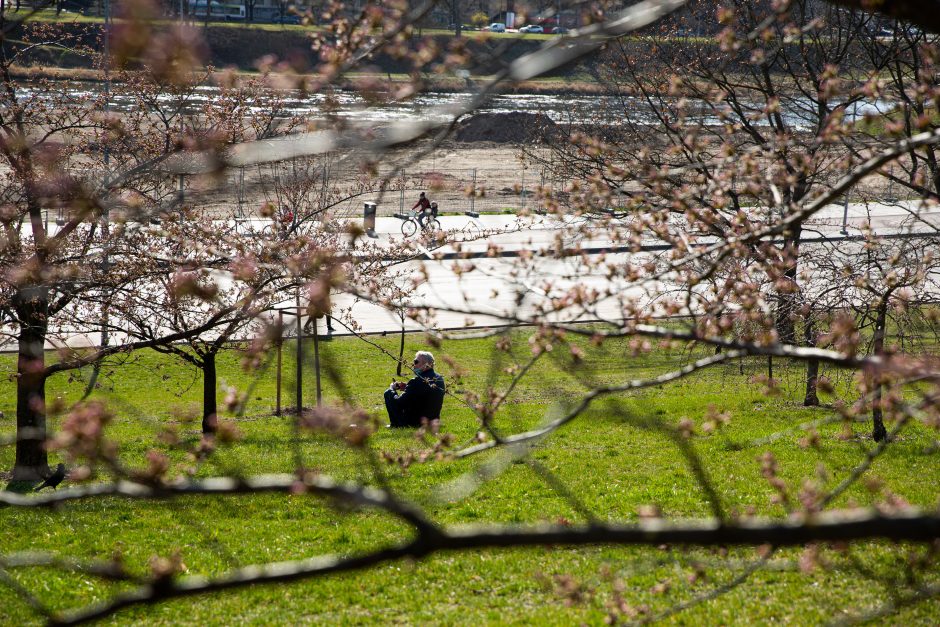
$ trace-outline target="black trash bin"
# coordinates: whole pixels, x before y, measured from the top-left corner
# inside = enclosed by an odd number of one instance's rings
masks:
[[[376,238],[377,236],[375,230],[376,220],[377,204],[373,202],[364,202],[364,216],[363,227],[369,237]]]

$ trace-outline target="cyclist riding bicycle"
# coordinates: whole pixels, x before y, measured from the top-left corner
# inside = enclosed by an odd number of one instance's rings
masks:
[[[420,207],[420,212],[417,217],[419,225],[423,231],[426,227],[426,222],[432,215],[432,209],[437,203],[432,204],[428,199],[425,192],[421,192],[418,200],[412,208],[412,211]]]

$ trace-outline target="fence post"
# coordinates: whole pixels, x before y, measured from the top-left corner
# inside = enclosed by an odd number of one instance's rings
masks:
[[[237,207],[237,214],[238,218],[244,218],[245,216],[244,210],[245,198],[245,186],[244,165],[239,168],[238,180]]]
[[[404,214],[404,207],[405,203],[404,196],[405,198],[404,181],[400,190],[400,205],[399,214]]]
[[[477,193],[476,187],[477,183],[477,171],[475,167],[472,171],[472,180],[470,202],[470,211],[475,213],[475,200]]]
[[[363,225],[365,231],[368,237],[373,238],[377,238],[378,236],[375,231],[376,220],[377,204],[373,202],[364,202]]]
[[[525,168],[523,165],[522,172],[521,183],[522,205],[522,209],[525,210],[526,206],[526,200],[525,177]]]
[[[847,221],[849,202],[847,192],[844,197],[844,207],[842,225],[840,232],[843,236],[848,234],[847,227]]]
[[[544,169],[540,169],[540,189],[539,193],[544,199],[545,193],[545,173]],[[537,214],[540,210],[540,208],[536,207]],[[544,207],[542,207],[541,210],[544,211]]]
[[[314,365],[315,369],[316,395],[316,399],[317,407],[323,406],[322,405],[321,378],[320,369],[318,330],[318,316],[314,316],[311,318],[313,326]]]
[[[297,415],[300,416],[302,412],[302,339],[301,311],[299,292],[298,288],[296,298],[296,332],[297,336],[296,351],[296,407]]]
[[[279,318],[278,330],[279,336],[277,340],[277,354],[276,377],[276,402],[275,415],[281,416],[282,362],[283,326],[283,311],[278,309],[278,320]]]

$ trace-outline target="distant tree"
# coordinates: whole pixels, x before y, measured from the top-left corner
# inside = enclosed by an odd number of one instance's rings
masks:
[[[807,265],[811,267],[804,296],[807,302],[806,332],[825,340],[826,345],[847,352],[865,352],[884,359],[903,352],[926,352],[935,335],[931,333],[930,310],[940,286],[940,268],[936,251],[938,236],[914,232],[915,220],[908,219],[900,224],[902,236],[888,240],[882,240],[868,232],[864,241],[816,244],[807,256]],[[861,388],[863,397],[859,402],[862,411],[872,411],[872,439],[880,442],[887,437],[884,416],[886,408],[893,414],[899,400],[893,377],[887,368],[866,371],[865,383]],[[816,392],[815,385],[807,390],[807,394]],[[809,345],[816,346],[819,342],[814,339]]]
[[[102,268],[101,257],[92,252],[107,244],[96,222],[103,212],[95,193],[101,188],[87,170],[74,177],[67,166],[76,159],[85,133],[106,124],[95,112],[102,108],[102,96],[77,95],[52,81],[40,80],[26,92],[13,76],[12,68],[30,48],[48,46],[66,47],[93,59],[93,51],[80,45],[75,38],[52,24],[28,30],[0,15],[0,27],[18,33],[20,45],[4,45],[0,51],[0,80],[3,86],[0,102],[0,158],[6,171],[0,191],[4,209],[0,221],[4,235],[0,252],[0,265],[10,270],[0,275],[0,306],[5,334],[14,338],[17,345],[17,441],[13,480],[34,481],[47,475],[45,384],[51,373],[45,361],[45,346],[57,316],[76,299],[106,283],[121,280],[120,267]],[[97,168],[96,175],[103,178],[104,172]]]
[[[846,144],[856,151],[876,143],[886,146],[893,142],[940,126],[935,103],[940,92],[934,79],[939,61],[937,47],[940,36],[910,27],[909,23],[880,19],[867,23],[867,37],[861,40],[870,65],[882,69],[856,90],[862,99],[846,111],[856,121],[857,133],[845,137]],[[877,189],[883,201],[891,189],[903,190],[917,198],[940,200],[940,154],[933,144],[914,149],[882,173],[886,184]]]
[[[481,28],[489,24],[489,17],[487,13],[481,11],[473,14],[470,19],[471,23],[477,28]]]
[[[122,205],[161,215],[160,228],[142,229],[129,219],[107,238],[109,261],[124,264],[104,287],[92,265],[103,244],[89,236],[69,250],[70,266],[50,255],[47,244],[4,234],[4,304],[29,349],[19,379],[92,362],[113,353],[97,349],[47,367],[31,324],[51,328],[44,309],[30,317],[29,308],[48,307],[47,285],[71,298],[74,323],[109,301],[151,313],[153,330],[170,318],[186,329],[126,343],[121,351],[194,339],[191,348],[171,345],[205,366],[220,335],[217,323],[245,325],[274,301],[281,276],[304,293],[308,316],[326,312],[333,288],[382,304],[423,325],[432,346],[448,336],[433,323],[440,308],[493,320],[494,328],[471,332],[493,340],[487,381],[455,398],[479,426],[464,444],[430,426],[417,432],[412,450],[401,439],[390,452],[372,449],[370,408],[356,407],[347,380],[356,374],[331,368],[337,402],[299,413],[291,423],[295,456],[281,474],[255,475],[238,467],[226,475],[201,478],[179,439],[158,434],[142,468],[121,465],[106,434],[111,412],[100,398],[66,408],[59,436],[48,443],[84,469],[105,463],[113,480],[28,496],[0,492],[5,511],[111,497],[189,501],[250,493],[322,500],[343,506],[327,514],[332,526],[348,508],[368,507],[400,525],[401,533],[352,554],[298,557],[267,564],[185,564],[180,553],[146,559],[105,548],[100,556],[8,551],[0,561],[10,594],[51,623],[88,622],[134,606],[265,583],[284,583],[401,562],[418,564],[434,554],[549,546],[618,545],[677,550],[668,558],[691,571],[682,581],[701,580],[707,568],[684,548],[714,548],[707,560],[734,565],[734,576],[648,606],[645,600],[668,591],[668,585],[633,591],[608,567],[600,572],[611,599],[601,610],[607,622],[662,620],[740,588],[783,547],[803,547],[802,555],[773,565],[807,572],[825,566],[830,553],[847,572],[884,585],[885,603],[848,616],[848,620],[873,620],[935,600],[939,516],[928,493],[923,512],[878,483],[869,471],[904,433],[934,433],[940,423],[940,379],[935,358],[894,352],[887,335],[889,314],[933,293],[931,246],[885,243],[874,236],[813,261],[802,235],[828,206],[894,162],[940,140],[936,129],[877,145],[846,147],[848,98],[837,83],[852,72],[858,28],[825,30],[808,2],[735,3],[718,44],[691,37],[658,36],[641,60],[620,37],[681,6],[682,2],[650,0],[607,15],[600,5],[574,39],[557,39],[505,64],[466,104],[377,129],[324,114],[304,134],[244,138],[225,116],[195,115],[167,152],[165,136],[152,139],[153,160],[141,159],[97,194],[33,193],[33,183],[49,172],[31,167],[42,152],[18,127],[8,130],[7,153],[30,160],[7,194],[24,198],[3,228],[47,237],[39,226],[41,202],[75,212],[92,205],[70,229],[96,231],[104,201],[123,193]],[[300,172],[278,183],[302,188],[320,160],[347,159],[373,178],[392,151],[428,137],[436,148],[454,123],[500,88],[519,84],[596,51],[607,42],[614,60],[598,73],[615,84],[605,101],[611,108],[551,146],[552,156],[529,155],[573,174],[571,188],[540,198],[558,219],[550,236],[509,250],[492,240],[483,251],[463,250],[445,234],[414,242],[362,240],[355,223],[344,234],[311,227],[315,213],[337,205],[305,199],[282,187],[277,196],[312,214],[287,229],[242,234],[232,225],[187,219],[186,203],[161,202],[164,178],[182,173],[223,181],[227,169],[299,159]],[[658,389],[746,356],[816,362],[850,374],[842,394],[864,397],[813,422],[754,441],[701,441],[732,421],[721,408],[703,409],[694,417],[649,411],[642,399],[621,397]],[[546,439],[600,416],[652,433],[688,474],[691,522],[638,501],[637,512],[612,521],[611,499],[588,503],[537,452]],[[311,35],[320,59],[314,76],[283,75],[285,85],[329,94],[378,53],[389,53],[410,64],[412,77],[395,102],[420,94],[427,69],[446,73],[471,63],[459,46],[444,52],[427,40],[412,48],[412,30],[426,14],[395,4],[332,14],[326,28]],[[851,425],[874,406],[883,411],[879,443],[855,442],[835,464],[821,463],[806,477],[792,477],[768,450],[757,461],[770,498],[767,519],[750,514],[751,502],[714,477],[706,456],[771,442],[825,448],[814,429],[821,424]],[[530,525],[507,523],[453,529],[431,504],[468,496],[502,472],[523,464],[576,517]],[[554,360],[572,385],[562,392],[551,379],[532,382],[553,407],[539,424],[517,419],[513,407],[532,401],[515,395],[540,360]],[[357,463],[339,468],[343,481],[306,465],[299,453],[309,433],[348,445]],[[197,66],[145,55],[156,36],[130,14],[124,51],[182,82]],[[73,592],[78,609],[62,613],[62,597],[32,592],[42,587],[22,571],[37,571],[57,583],[79,574],[115,587]],[[415,298],[444,263],[459,288],[477,298],[439,304]],[[437,492],[385,474],[380,459],[401,472],[418,463],[454,463],[436,473],[448,481]],[[817,297],[829,336],[801,343],[796,332],[803,306]],[[97,128],[101,142],[147,133],[109,118]],[[566,603],[593,596],[565,572],[554,580]],[[874,570],[852,553],[857,542],[880,541]],[[585,481],[599,482],[586,449],[571,456]],[[682,358],[621,366],[644,353],[678,351]],[[155,179],[141,199],[116,182]],[[40,388],[26,388],[34,415],[45,417]],[[753,560],[727,559],[729,545],[755,548]],[[378,197],[401,168],[381,171]],[[598,374],[593,361],[602,353],[614,366]],[[870,350],[860,351],[865,323],[872,326]],[[374,82],[365,78],[363,99],[375,98]],[[406,276],[387,271],[403,261],[411,262]],[[511,298],[486,290],[499,279]],[[139,118],[167,128],[159,112]],[[520,327],[521,343],[498,324]],[[635,118],[631,99],[638,99],[646,116]],[[370,343],[385,356],[401,361],[377,341]],[[207,539],[217,553],[228,538]],[[24,114],[10,97],[10,118]],[[20,432],[16,444],[41,434]],[[520,230],[536,230],[521,215]],[[858,494],[871,508],[854,507]],[[757,16],[768,3],[776,13]],[[778,386],[768,375],[767,395]],[[603,236],[603,251],[590,243]]]
[[[245,17],[246,21],[251,22],[255,22],[255,8],[259,0],[243,0],[244,4],[245,12]]]
[[[865,69],[857,66],[862,26],[871,18],[808,1],[786,2],[784,11],[774,15],[768,3],[727,2],[718,9],[725,29],[718,39],[675,37],[675,22],[645,41],[618,40],[592,69],[600,83],[608,88],[607,106],[593,112],[594,133],[582,133],[572,120],[568,135],[552,132],[547,167],[585,178],[592,186],[589,198],[603,206],[623,204],[626,212],[653,204],[670,212],[693,233],[722,236],[734,230],[736,220],[745,219],[754,226],[772,223],[771,207],[799,203],[830,184],[838,176],[845,149],[829,140],[834,125],[858,97],[846,97],[837,87],[835,68],[850,74]],[[789,223],[777,254],[780,266],[775,327],[782,342],[795,342],[794,310],[798,292],[797,274],[802,223]],[[767,185],[757,186],[746,173],[756,167],[767,173]],[[677,175],[649,179],[649,172],[673,170]],[[697,2],[691,11],[704,11],[711,3]],[[539,162],[539,151],[532,151],[532,159]],[[657,51],[651,58],[646,49],[650,46]],[[761,37],[747,37],[759,28]],[[697,176],[685,175],[691,166]]]

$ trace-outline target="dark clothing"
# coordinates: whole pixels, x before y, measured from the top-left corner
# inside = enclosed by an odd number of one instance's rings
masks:
[[[431,218],[431,214],[425,211],[419,214],[417,219],[422,230],[424,230],[427,226],[427,221]]]
[[[427,197],[421,197],[418,201],[412,208],[412,211],[420,206],[420,212],[417,217],[419,225],[423,230],[426,226],[426,222],[431,213],[431,203]]]
[[[431,207],[431,203],[427,197],[421,197],[412,208],[413,210],[419,207],[421,208],[422,212],[429,210]]]
[[[445,383],[443,377],[432,370],[428,370],[408,381],[406,389],[398,396],[391,390],[386,390],[384,397],[391,426],[396,427],[419,427],[425,419],[429,421],[439,419],[445,393]]]

